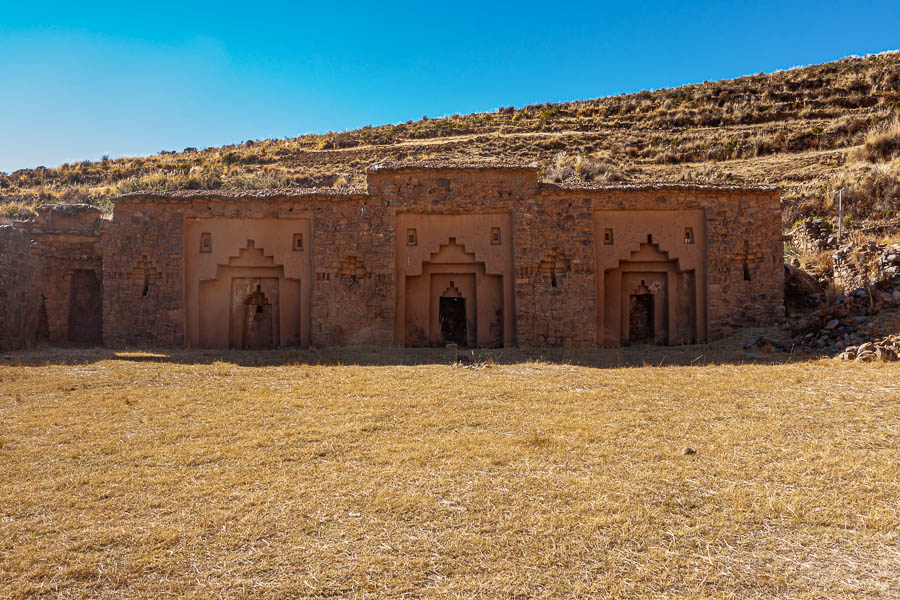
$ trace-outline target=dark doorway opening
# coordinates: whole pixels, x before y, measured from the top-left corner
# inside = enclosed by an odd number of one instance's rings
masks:
[[[72,271],[70,291],[69,306],[68,341],[73,344],[86,345],[102,345],[102,305],[101,282],[94,270],[82,269]]]
[[[49,323],[49,319],[46,306],[46,298],[42,293],[41,298],[41,303],[39,311],[38,332],[38,340],[42,342],[48,341],[50,337]]]
[[[248,298],[245,303],[244,328],[243,327],[242,345],[243,349],[264,349],[274,347],[274,341],[272,304],[261,290],[261,285],[257,285],[255,291]]]
[[[439,319],[441,330],[441,339],[444,344],[451,343],[455,343],[463,347],[466,343],[467,326],[466,319],[466,302],[464,298],[454,297],[442,297],[439,298]]]
[[[654,320],[654,303],[652,294],[631,295],[630,304],[629,329],[629,341],[636,343],[652,343],[655,341]]]

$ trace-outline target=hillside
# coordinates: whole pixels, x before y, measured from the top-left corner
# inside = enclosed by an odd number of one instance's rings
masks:
[[[460,115],[297,138],[258,141],[201,150],[165,151],[151,157],[81,162],[0,174],[0,218],[27,216],[36,204],[85,202],[107,207],[113,195],[140,190],[314,187],[356,187],[364,185],[364,169],[376,161],[407,160],[514,161],[541,165],[544,180],[708,182],[779,185],[784,191],[786,225],[803,216],[834,214],[835,191],[842,186],[851,228],[896,222],[900,185],[900,51],[771,73],[585,101],[500,108],[496,112]]]

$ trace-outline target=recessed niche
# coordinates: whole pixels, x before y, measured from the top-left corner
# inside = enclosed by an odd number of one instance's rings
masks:
[[[686,227],[684,234],[684,244],[694,244],[694,233],[692,227]]]
[[[300,233],[295,233],[293,236],[292,249],[295,251],[303,251],[303,235]]]
[[[613,229],[609,228],[604,229],[604,234],[603,241],[604,245],[613,245],[614,241],[613,234]]]
[[[200,253],[212,253],[211,233],[207,232],[202,232],[200,240]]]
[[[491,245],[501,245],[501,233],[499,227],[491,227]]]
[[[417,236],[416,229],[412,228],[407,230],[407,246],[417,246]]]

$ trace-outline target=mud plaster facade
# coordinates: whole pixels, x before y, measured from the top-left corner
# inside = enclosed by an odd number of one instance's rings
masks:
[[[468,346],[615,346],[625,343],[681,344],[716,339],[740,327],[776,322],[784,316],[780,201],[777,189],[688,186],[560,186],[540,183],[535,167],[394,164],[369,168],[367,192],[343,193],[335,190],[139,193],[117,198],[111,221],[88,207],[44,208],[36,219],[5,228],[0,236],[0,307],[6,346],[26,345],[41,335],[53,343],[229,348],[357,344],[431,346],[452,342]]]

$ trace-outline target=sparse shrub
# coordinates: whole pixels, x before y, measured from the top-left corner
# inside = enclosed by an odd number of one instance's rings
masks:
[[[624,175],[620,169],[606,161],[584,155],[572,156],[564,152],[560,152],[554,156],[553,163],[544,173],[543,178],[553,182],[560,183],[570,180],[579,180],[589,182],[593,181],[604,182],[616,182],[625,180]]]
[[[900,156],[900,115],[875,126],[867,134],[863,145],[849,155],[851,159],[868,161],[873,163],[878,162],[888,162]]]
[[[21,220],[30,218],[36,215],[35,206],[31,204],[23,202],[13,201],[0,204],[0,219],[9,221],[16,220]]]
[[[221,183],[222,189],[273,189],[290,187],[290,180],[284,172],[274,172],[270,173],[262,172],[254,172],[252,173],[241,173],[225,178]]]
[[[900,157],[891,163],[871,165],[860,175],[855,172],[843,172],[833,176],[825,192],[833,202],[839,189],[843,188],[843,198],[844,212],[861,220],[900,209]]]

